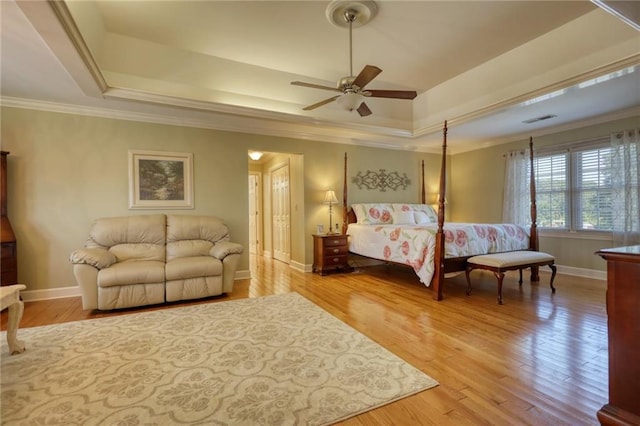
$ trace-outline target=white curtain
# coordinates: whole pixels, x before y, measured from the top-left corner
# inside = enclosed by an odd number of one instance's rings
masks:
[[[503,222],[523,225],[527,225],[531,223],[530,214],[530,180],[528,172],[528,157],[524,151],[512,151],[507,154],[505,173],[503,204]]]
[[[612,190],[613,238],[614,246],[626,246],[640,244],[640,203],[639,198],[640,164],[640,129],[633,129],[615,133],[611,135],[612,156]]]

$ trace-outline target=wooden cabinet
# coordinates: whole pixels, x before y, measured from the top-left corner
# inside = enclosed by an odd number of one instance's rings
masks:
[[[0,260],[0,286],[17,284],[17,244],[15,236],[8,217],[7,200],[7,157],[10,152],[4,151],[0,151],[1,156],[0,167],[0,211],[1,215],[0,232],[1,253]]]
[[[609,383],[609,402],[603,406],[596,415],[602,425],[640,425],[640,245],[600,250],[596,254],[607,260],[607,290],[606,303],[608,319]]]
[[[347,272],[352,270],[348,263],[348,235],[338,234],[314,234],[314,255],[313,272],[317,272],[324,276],[331,271],[343,271]]]

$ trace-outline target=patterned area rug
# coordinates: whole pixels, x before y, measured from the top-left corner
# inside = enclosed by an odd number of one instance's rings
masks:
[[[17,336],[26,343],[27,352],[9,357],[5,331],[2,336],[1,414],[2,424],[131,425],[139,424],[276,425],[318,425],[336,422],[435,386],[437,382],[298,294],[289,294],[198,305],[32,328],[20,329]]]

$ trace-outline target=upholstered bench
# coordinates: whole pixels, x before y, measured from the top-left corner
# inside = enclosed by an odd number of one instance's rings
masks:
[[[507,252],[474,256],[467,259],[466,276],[468,286],[467,289],[467,295],[471,294],[470,272],[475,269],[482,269],[492,271],[498,280],[498,303],[503,305],[502,292],[502,285],[505,271],[515,270],[519,270],[519,284],[522,285],[522,270],[524,269],[548,265],[552,271],[550,282],[552,293],[556,293],[553,283],[556,273],[555,258],[551,255],[546,253],[535,251],[514,251],[512,252]]]

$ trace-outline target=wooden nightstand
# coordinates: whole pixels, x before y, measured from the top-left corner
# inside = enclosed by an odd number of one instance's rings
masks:
[[[351,272],[352,268],[348,264],[348,235],[338,234],[314,234],[314,255],[313,272],[317,272],[321,275],[325,275],[330,271],[338,271]]]

